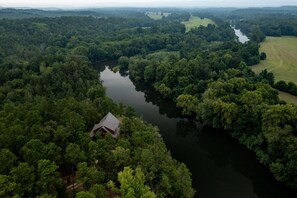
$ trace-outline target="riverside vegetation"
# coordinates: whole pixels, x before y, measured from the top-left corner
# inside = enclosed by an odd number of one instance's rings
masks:
[[[172,159],[156,128],[135,117],[132,109],[114,103],[108,99],[95,71],[92,67],[93,62],[108,60],[119,60],[119,68],[129,68],[130,76],[135,80],[142,80],[151,85],[165,97],[173,100],[188,115],[194,115],[201,123],[222,129],[255,152],[261,162],[268,165],[277,179],[297,189],[297,127],[297,107],[280,101],[277,92],[270,86],[274,84],[273,74],[264,71],[257,75],[248,67],[260,62],[259,48],[260,34],[250,33],[251,41],[245,44],[237,42],[234,32],[224,18],[210,14],[192,13],[193,16],[210,18],[215,24],[193,28],[188,33],[182,22],[190,18],[190,13],[183,11],[164,11],[172,14],[159,20],[154,20],[145,15],[146,11],[128,11],[124,9],[119,11],[113,16],[103,11],[90,12],[88,17],[75,16],[50,18],[6,19],[0,20],[0,115],[0,143],[1,147],[0,160],[0,195],[4,197],[18,196],[32,197],[36,196],[43,197],[66,196],[66,180],[62,181],[60,173],[71,175],[73,166],[76,173],[78,182],[83,184],[83,191],[77,193],[77,197],[104,197],[108,194],[126,197],[193,197],[194,191],[191,186],[191,174],[185,165]],[[125,117],[121,126],[121,136],[117,140],[110,137],[91,141],[88,132],[108,111]]]
[[[163,48],[178,39],[173,36],[176,31],[179,36],[184,30],[183,25],[167,22],[155,22],[142,14],[140,18],[136,15],[120,19],[116,18],[73,17],[39,18],[12,20],[0,20],[1,31],[0,38],[0,150],[0,197],[65,197],[67,192],[66,187],[71,184],[72,167],[76,173],[76,182],[82,184],[82,192],[77,193],[76,197],[106,197],[110,194],[126,197],[194,197],[194,191],[191,186],[191,174],[185,165],[176,161],[172,158],[156,128],[135,117],[132,109],[114,103],[105,96],[105,90],[98,79],[98,72],[91,67],[93,62],[109,59],[116,59],[122,55],[133,55]],[[102,138],[92,141],[89,136],[89,132],[92,128],[107,112],[112,112],[116,115],[121,115],[125,117],[121,125],[121,135],[116,140],[110,137]],[[141,29],[148,26],[152,29]]]
[[[129,59],[129,69],[131,77],[136,80],[143,80],[151,85],[165,97],[170,98],[175,101],[177,105],[183,109],[184,114],[195,115],[197,119],[205,125],[209,125],[215,128],[223,129],[234,138],[255,152],[260,162],[267,164],[277,180],[284,182],[293,188],[297,188],[297,140],[296,136],[297,128],[297,107],[279,100],[277,92],[270,86],[274,86],[274,75],[266,70],[257,75],[252,72],[248,65],[254,65],[260,61],[259,44],[265,38],[265,34],[255,26],[251,26],[248,32],[251,41],[246,44],[240,44],[233,39],[233,32],[226,32],[228,25],[216,18],[212,17],[217,26],[211,25],[194,29],[186,34],[185,38],[192,38],[181,42],[182,47],[179,54],[173,53],[166,53],[153,54],[142,57],[133,57]],[[296,28],[291,15],[285,16],[281,14],[281,18],[292,19],[288,23],[288,28]],[[188,47],[187,53],[183,53],[183,49]],[[284,36],[292,33],[284,31]],[[268,22],[270,15],[266,15]],[[264,25],[262,19],[260,25]]]

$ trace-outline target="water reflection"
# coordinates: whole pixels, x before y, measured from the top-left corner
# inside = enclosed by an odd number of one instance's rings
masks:
[[[192,120],[181,120],[176,123],[176,134],[184,138],[190,134],[191,133],[196,134],[198,142],[199,142],[199,137],[198,133],[202,128],[202,126]]]
[[[172,100],[165,99],[156,91],[150,86],[142,82],[138,82],[132,81],[135,86],[136,91],[144,93],[145,101],[159,107],[159,112],[161,115],[165,115],[169,118],[179,118],[183,117],[182,114],[181,109],[177,108]]]
[[[102,68],[97,70],[101,72],[101,78],[105,87],[107,87],[107,95],[117,102],[121,102],[134,108],[139,116],[145,120],[159,127],[161,133],[167,146],[175,159],[184,163],[188,166],[192,173],[193,185],[197,192],[197,197],[204,198],[239,198],[269,197],[274,198],[292,197],[296,192],[278,183],[274,178],[267,168],[260,164],[256,159],[254,154],[222,131],[217,130],[207,127],[203,127],[192,119],[182,116],[180,109],[177,109],[172,101],[165,100],[155,91],[149,86],[145,84],[137,82],[132,82],[124,71],[125,77],[118,72],[115,73],[103,65]]]

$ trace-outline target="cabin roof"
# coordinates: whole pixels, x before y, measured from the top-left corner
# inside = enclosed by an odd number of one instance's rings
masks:
[[[93,135],[95,131],[101,128],[106,128],[111,131],[115,132],[118,129],[120,121],[119,123],[119,121],[114,115],[109,112],[98,124],[95,124],[92,130],[91,135],[92,137],[92,133]]]

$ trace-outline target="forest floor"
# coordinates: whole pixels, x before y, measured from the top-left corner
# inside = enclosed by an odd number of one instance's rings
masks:
[[[275,82],[282,80],[289,82],[293,82],[297,85],[297,37],[285,36],[281,37],[266,37],[265,42],[261,43],[260,52],[265,52],[267,56],[267,60],[261,61],[258,65],[251,67],[255,73],[259,73],[266,68],[270,72],[272,72],[275,76]]]
[[[188,32],[193,28],[201,26],[207,26],[209,24],[215,24],[215,22],[210,19],[206,18],[202,19],[199,17],[195,16],[191,16],[189,20],[190,21],[185,21],[181,23],[184,24],[185,24],[186,28],[186,32]]]

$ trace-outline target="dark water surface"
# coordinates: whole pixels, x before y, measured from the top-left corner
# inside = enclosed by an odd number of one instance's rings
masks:
[[[202,127],[199,123],[195,123],[192,119],[184,118],[181,114],[180,110],[176,108],[173,102],[167,100],[163,100],[162,97],[148,86],[141,83],[133,83],[127,75],[113,72],[104,65],[111,65],[114,63],[102,63],[95,66],[99,70],[103,84],[107,89],[105,93],[116,102],[120,102],[134,108],[139,116],[148,122],[158,126],[165,142],[173,157],[179,161],[185,163],[192,173],[193,185],[197,192],[195,197],[206,198],[254,198],[258,197],[269,198],[288,198],[293,197],[296,192],[277,182],[267,168],[260,164],[256,159],[254,154],[222,131],[218,131],[207,127]]]

